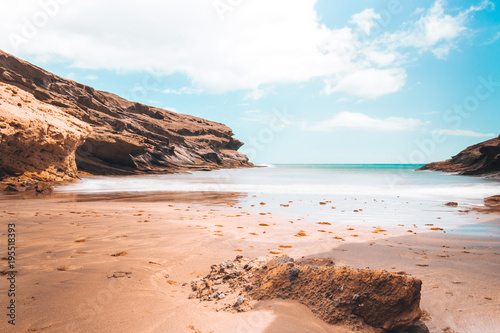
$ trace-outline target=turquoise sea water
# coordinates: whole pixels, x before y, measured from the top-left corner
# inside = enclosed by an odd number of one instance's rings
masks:
[[[240,193],[239,205],[245,209],[283,214],[295,218],[303,218],[312,222],[322,220],[334,223],[374,223],[381,226],[393,226],[403,222],[421,224],[438,222],[456,232],[489,234],[498,232],[496,228],[477,223],[477,215],[458,211],[474,206],[482,205],[484,198],[491,195],[500,194],[500,181],[425,171],[415,171],[420,165],[369,164],[367,165],[270,165],[259,168],[219,170],[207,172],[195,172],[190,174],[148,175],[120,177],[88,177],[77,183],[56,188],[58,192],[90,194],[94,193],[187,192],[223,192]],[[461,205],[457,208],[451,208],[444,205],[448,201],[456,201]],[[263,201],[267,204],[263,207],[257,204]],[[331,200],[324,206],[318,203]],[[286,208],[281,204],[289,204]]]

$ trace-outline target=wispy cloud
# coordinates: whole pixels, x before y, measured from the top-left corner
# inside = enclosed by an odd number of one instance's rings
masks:
[[[498,134],[490,133],[480,133],[469,130],[449,129],[438,129],[433,131],[434,132],[443,135],[455,136],[476,137],[490,137],[492,138],[498,136]]]
[[[336,80],[326,80],[324,93],[330,94],[333,92],[344,92],[356,96],[368,98],[375,98],[384,95],[396,92],[404,86],[407,76],[405,71],[400,68],[395,68],[391,69],[367,69],[354,72],[342,77],[336,82]]]
[[[455,15],[446,14],[444,8],[445,0],[436,0],[432,7],[427,10],[424,15],[407,29],[391,34],[384,35],[381,41],[385,39],[385,41],[389,47],[397,48],[402,47],[413,47],[418,49],[422,52],[427,51],[431,51],[438,59],[446,59],[450,51],[456,47],[457,40],[468,30],[467,23],[473,13],[495,7],[490,0],[483,0],[476,6],[472,5],[468,8]]]
[[[267,123],[268,121],[269,116],[264,113],[260,110],[248,110],[244,112],[244,116],[240,118],[242,121],[256,123]]]
[[[250,91],[245,94],[244,98],[245,102],[247,100],[251,100],[255,101],[259,100],[267,95],[272,92],[272,87],[270,87],[263,89],[257,88]]]
[[[380,20],[381,16],[375,12],[374,8],[368,8],[359,13],[353,15],[349,23],[356,25],[361,31],[367,35],[370,35],[371,31],[376,25],[376,20]]]
[[[491,38],[491,39],[485,43],[485,45],[489,45],[494,43],[498,40],[500,39],[500,31],[499,31],[492,37]]]
[[[362,113],[346,112],[341,112],[334,115],[330,118],[319,122],[311,123],[302,123],[302,129],[310,131],[321,131],[328,132],[340,128],[379,131],[398,131],[415,129],[419,125],[423,123],[418,119],[399,117],[390,117],[383,119],[379,119],[371,117]]]
[[[91,80],[97,80],[99,77],[97,75],[89,74],[90,75],[86,75],[84,78],[84,79]]]
[[[177,95],[186,94],[190,95],[191,94],[199,94],[203,92],[203,90],[189,87],[183,87],[179,89],[171,89],[169,88],[162,91],[164,93],[169,94],[173,94]]]

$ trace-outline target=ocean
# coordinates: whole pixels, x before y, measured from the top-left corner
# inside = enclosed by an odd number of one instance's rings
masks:
[[[487,223],[478,223],[478,214],[464,212],[471,208],[481,206],[485,197],[500,194],[500,182],[495,180],[427,171],[415,171],[422,165],[378,164],[328,165],[266,165],[258,168],[217,170],[208,172],[202,171],[185,174],[147,175],[111,177],[87,177],[76,183],[56,187],[56,193],[90,194],[184,192],[212,192],[237,193],[238,206],[242,209],[284,215],[291,219],[300,219],[314,223],[321,221],[337,224],[372,224],[381,227],[392,227],[402,224],[420,227],[432,224],[454,233],[491,235],[500,233],[498,229]],[[459,207],[450,207],[445,205],[449,201],[457,202]]]

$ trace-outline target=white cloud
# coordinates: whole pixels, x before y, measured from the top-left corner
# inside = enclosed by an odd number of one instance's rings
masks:
[[[238,90],[249,90],[248,98],[257,99],[263,96],[263,86],[284,83],[306,82],[312,78],[323,78],[336,84],[325,92],[342,92],[372,98],[397,91],[404,86],[405,76],[400,48],[409,46],[431,51],[438,57],[445,58],[467,28],[466,24],[471,13],[488,7],[490,2],[484,1],[478,6],[472,6],[454,16],[444,13],[443,1],[439,0],[416,21],[407,23],[410,28],[377,38],[371,36],[374,27],[380,17],[372,8],[352,15],[349,26],[332,29],[321,24],[316,9],[316,0],[255,0],[241,2],[226,12],[222,21],[210,0],[174,1],[149,0],[147,6],[134,0],[82,1],[50,1],[58,5],[49,10],[38,0],[23,0],[6,4],[0,14],[0,48],[19,56],[34,55],[38,61],[68,61],[76,68],[115,70],[120,72],[143,71],[156,77],[183,72],[190,80],[193,88],[166,90],[166,93],[220,93]],[[369,82],[358,82],[360,89],[354,89],[353,77],[370,77]],[[382,83],[371,79],[373,72],[381,76]],[[48,19],[42,22],[40,16]]]
[[[436,0],[432,7],[426,11],[424,15],[416,22],[410,25],[409,29],[391,34],[384,35],[382,39],[393,47],[414,47],[422,51],[431,51],[438,59],[446,59],[450,51],[456,47],[456,43],[460,36],[464,34],[468,29],[466,25],[472,13],[495,7],[489,0],[484,0],[477,6],[473,5],[454,16],[445,13],[444,6],[445,0]]]
[[[256,101],[266,96],[270,93],[272,92],[272,88],[261,89],[257,88],[246,93],[244,97],[244,100],[251,100]]]
[[[381,16],[375,12],[373,8],[369,8],[364,10],[363,11],[352,16],[349,23],[356,25],[361,31],[367,35],[370,35],[371,31],[376,25],[375,20],[380,20]]]
[[[480,133],[469,130],[461,130],[457,129],[453,130],[449,129],[440,129],[432,131],[434,132],[443,135],[455,136],[476,137],[489,137],[494,138],[492,137],[496,137],[499,135],[492,133]]]
[[[170,94],[180,95],[183,94],[199,94],[203,91],[201,89],[197,89],[188,87],[183,87],[179,89],[173,89],[169,88],[162,91],[163,93]]]
[[[319,122],[311,124],[309,123],[303,123],[301,127],[305,130],[314,131],[323,131],[327,132],[335,129],[342,128],[366,130],[379,131],[395,131],[410,130],[415,128],[422,123],[420,120],[411,118],[397,117],[391,117],[384,119],[376,119],[361,113],[345,112],[341,112],[334,115],[329,119]]]
[[[99,77],[95,75],[90,74],[90,75],[85,76],[84,79],[91,80],[97,80]]]
[[[169,106],[163,108],[165,109],[165,110],[173,112],[178,113],[177,109],[173,107],[167,107]]]
[[[392,69],[366,69],[347,74],[336,81],[334,80],[329,80],[325,87],[325,93],[329,94],[333,92],[345,92],[351,95],[369,98],[373,98],[398,91],[404,86],[406,79],[406,72],[400,68],[394,68]]]

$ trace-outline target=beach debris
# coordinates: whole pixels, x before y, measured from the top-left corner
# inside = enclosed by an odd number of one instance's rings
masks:
[[[302,230],[300,231],[296,234],[295,233],[295,237],[304,237],[308,235]]]
[[[120,251],[122,252],[118,252],[110,255],[111,256],[117,257],[120,256],[124,256],[128,255],[128,253],[124,251]]]
[[[493,195],[495,196],[491,196],[484,199],[484,202],[485,206],[490,207],[496,208],[500,207],[500,195]]]
[[[131,276],[132,272],[117,271],[118,272],[114,272],[112,275],[108,276],[107,274],[107,278],[120,278],[124,277],[131,278]]]
[[[201,330],[192,325],[189,325],[186,327],[192,331],[189,333],[215,333],[214,331],[210,331],[208,332],[203,329]]]
[[[456,202],[448,202],[444,205],[446,206],[451,207],[458,207],[458,203]]]
[[[189,297],[198,299],[205,302],[215,302],[218,311],[241,312],[251,310],[256,300],[285,299],[296,300],[309,307],[314,314],[329,324],[343,325],[358,330],[366,325],[376,328],[390,331],[427,332],[424,324],[418,320],[421,316],[420,301],[421,281],[408,275],[396,274],[381,270],[370,270],[336,266],[331,259],[305,259],[295,260],[287,256],[276,258],[248,258],[238,255],[234,260],[211,266],[211,272],[206,276],[192,280],[190,284],[193,292]]]
[[[324,225],[331,225],[331,223],[329,222],[317,222],[317,224]]]
[[[266,203],[264,202],[260,202],[260,205],[266,205]]]

